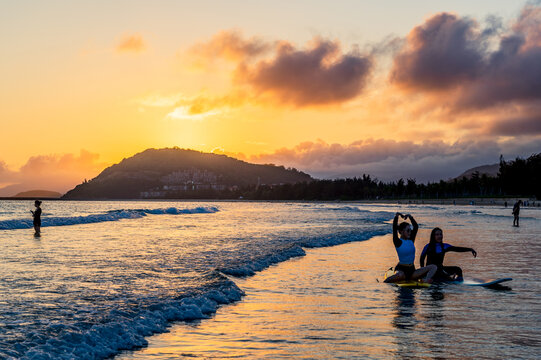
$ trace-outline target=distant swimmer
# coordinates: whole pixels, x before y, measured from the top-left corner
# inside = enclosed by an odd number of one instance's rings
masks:
[[[429,243],[423,248],[420,258],[420,263],[423,267],[425,263],[425,258],[427,258],[427,265],[430,264],[436,265],[438,269],[435,275],[435,280],[442,281],[447,281],[451,280],[458,281],[463,281],[463,276],[462,269],[457,266],[444,266],[443,263],[446,252],[471,252],[474,257],[476,257],[477,253],[473,248],[457,247],[443,242],[443,231],[437,227],[432,230]]]
[[[393,242],[400,262],[395,267],[395,274],[385,279],[385,282],[389,282],[393,283],[408,280],[418,280],[424,277],[423,282],[431,283],[433,277],[438,269],[436,265],[429,265],[416,270],[414,265],[415,255],[415,247],[414,243],[418,230],[418,224],[410,214],[403,215],[400,213],[396,213],[393,222]],[[411,225],[405,221],[398,225],[398,220],[399,216],[405,220],[410,219]]]
[[[41,218],[42,208],[41,210],[40,206],[42,202],[36,199],[34,204],[36,208],[35,211],[31,211],[33,218],[33,224],[35,232],[34,236],[38,237],[40,236]]]
[[[512,214],[514,215],[513,226],[518,227],[519,227],[519,219],[520,207],[522,204],[522,200],[518,200],[514,205],[513,207]]]

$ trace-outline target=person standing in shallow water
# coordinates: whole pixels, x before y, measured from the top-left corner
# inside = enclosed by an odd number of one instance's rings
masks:
[[[513,207],[512,214],[514,215],[513,226],[518,227],[519,227],[519,219],[520,207],[522,204],[522,200],[518,200],[514,205]]]
[[[38,237],[40,236],[41,218],[42,209],[40,208],[41,202],[42,201],[37,200],[36,199],[34,204],[36,208],[35,211],[31,211],[33,218],[33,224],[35,232],[34,236]]]

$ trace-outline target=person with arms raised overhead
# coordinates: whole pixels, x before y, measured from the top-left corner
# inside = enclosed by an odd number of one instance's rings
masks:
[[[398,255],[399,261],[395,268],[396,273],[384,280],[389,283],[412,280],[422,280],[423,282],[430,283],[437,270],[437,266],[430,265],[416,269],[414,265],[415,255],[415,247],[414,243],[418,230],[418,225],[414,218],[409,214],[404,215],[396,212],[393,222],[393,242]],[[398,225],[398,218],[401,217],[405,220],[410,219],[411,225],[405,221]]]

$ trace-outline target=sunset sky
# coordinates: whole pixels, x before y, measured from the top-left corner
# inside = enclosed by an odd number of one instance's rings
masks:
[[[507,159],[541,152],[541,1],[478,0],[450,1],[272,1],[1,1],[0,6],[0,196],[9,196],[23,190],[44,189],[64,192],[109,166],[148,148],[179,147],[226,154],[252,162],[281,164],[295,167],[318,177],[356,176],[367,173],[384,180],[407,178],[428,181],[451,178],[470,167],[498,162],[500,153]]]

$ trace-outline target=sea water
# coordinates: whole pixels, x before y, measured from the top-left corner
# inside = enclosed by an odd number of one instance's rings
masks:
[[[230,326],[221,327],[222,338],[237,339],[221,348],[210,330],[199,331],[197,340],[206,343],[196,356],[227,357],[231,353],[244,358],[280,357],[337,358],[365,357],[371,353],[365,349],[384,349],[376,356],[434,357],[441,353],[427,351],[438,346],[451,349],[454,342],[471,352],[462,357],[535,357],[540,353],[541,289],[534,275],[541,248],[537,232],[541,218],[539,209],[523,209],[520,228],[511,227],[510,209],[493,207],[398,205],[350,203],[225,202],[116,202],[50,201],[43,204],[42,237],[34,238],[29,210],[33,208],[31,201],[5,201],[0,204],[0,262],[2,266],[0,281],[0,358],[72,359],[97,359],[109,357],[127,350],[146,346],[153,335],[169,331],[173,322],[175,334],[190,334],[181,326],[212,327],[225,318]],[[390,236],[390,223],[395,211],[408,212],[414,215],[420,224],[418,248],[427,241],[430,228],[437,226],[444,228],[444,240],[458,246],[474,247],[480,254],[476,260],[469,254],[448,254],[446,261],[461,263],[465,273],[487,278],[513,277],[512,290],[499,291],[455,286],[438,286],[425,290],[404,291],[375,281],[396,259]],[[361,247],[338,251],[332,259],[308,272],[294,265],[304,254],[313,263],[310,248],[347,244]],[[320,312],[327,321],[304,315],[302,309],[329,309],[337,306],[340,311]],[[303,298],[295,309],[280,310],[281,301],[287,305],[286,294]],[[282,294],[271,309],[250,307],[254,298],[272,303],[277,293]],[[247,327],[259,332],[257,337],[241,338],[234,332]],[[276,280],[264,285],[249,281],[273,272]],[[241,317],[226,312],[244,304],[247,312]],[[280,344],[278,353],[252,351],[256,347],[274,348]],[[397,350],[396,338],[403,346]]]

